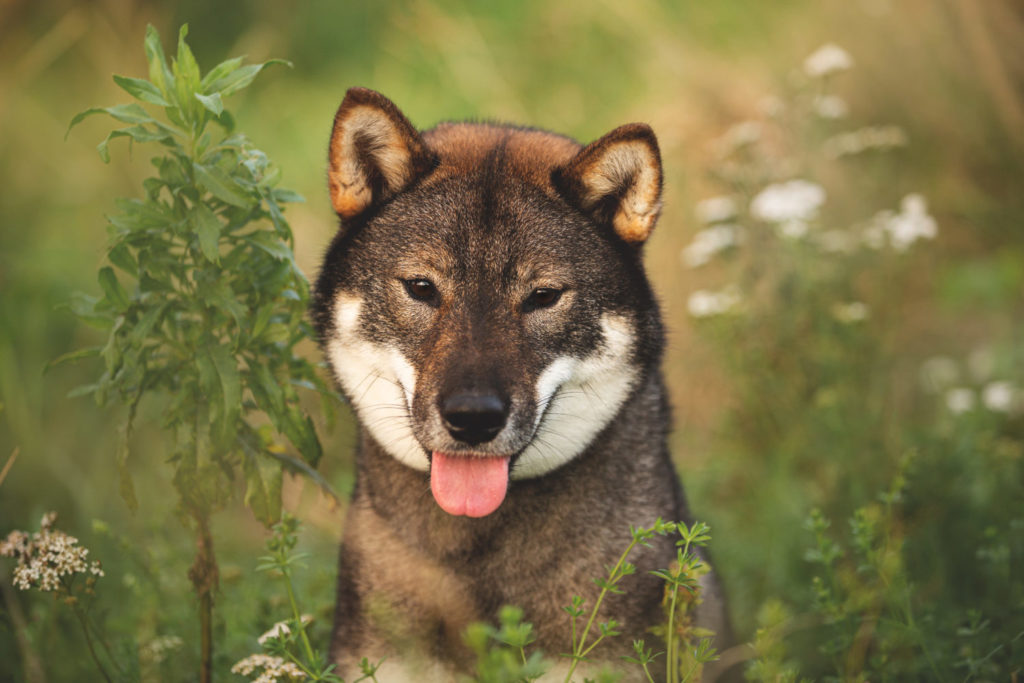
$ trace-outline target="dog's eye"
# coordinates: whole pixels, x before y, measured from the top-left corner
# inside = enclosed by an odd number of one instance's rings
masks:
[[[403,283],[407,292],[411,298],[420,301],[431,302],[437,297],[437,291],[433,283],[428,280],[420,278],[415,278],[408,280],[404,280]]]
[[[559,301],[562,291],[554,288],[538,288],[527,297],[523,303],[523,310],[526,312],[542,308],[549,308]]]

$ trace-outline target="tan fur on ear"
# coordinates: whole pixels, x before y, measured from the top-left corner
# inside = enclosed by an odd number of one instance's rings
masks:
[[[333,208],[345,220],[361,213],[374,204],[384,200],[403,190],[415,179],[433,168],[436,159],[425,146],[419,134],[408,120],[391,101],[374,91],[362,88],[353,88],[348,90],[336,114],[328,154],[328,185]]]
[[[651,128],[644,124],[629,124],[618,128],[584,148],[570,162],[553,173],[552,180],[568,199],[599,221],[609,221],[617,235],[626,242],[637,244],[644,242],[649,236],[660,213],[661,206],[662,170],[657,141]]]

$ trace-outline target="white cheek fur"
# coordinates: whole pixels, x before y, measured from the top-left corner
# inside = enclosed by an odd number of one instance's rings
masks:
[[[385,450],[405,465],[421,471],[429,470],[428,458],[413,433],[412,426],[411,406],[416,384],[416,371],[398,350],[375,344],[364,339],[358,334],[358,323],[362,299],[342,292],[336,299],[334,318],[336,334],[328,341],[326,351],[337,379],[352,402],[362,424]]]
[[[637,372],[630,358],[635,335],[629,320],[622,316],[605,314],[601,320],[604,337],[603,344],[592,354],[583,358],[565,356],[555,359],[539,376],[536,386],[538,414],[534,439],[517,460],[511,475],[513,479],[525,479],[543,475],[563,465],[581,453],[616,414],[629,394],[637,378]]]

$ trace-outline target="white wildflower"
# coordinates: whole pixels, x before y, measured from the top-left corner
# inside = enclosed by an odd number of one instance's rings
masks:
[[[283,638],[291,633],[290,624],[291,620],[276,622],[272,627],[258,638],[258,643],[263,646],[268,639],[278,639]],[[312,615],[301,615],[301,620],[303,625],[311,623],[313,619]]]
[[[689,296],[687,305],[690,315],[696,318],[703,318],[727,313],[736,309],[741,301],[738,291],[733,287],[728,287],[720,291],[699,290],[694,292]]]
[[[818,116],[825,119],[839,119],[845,117],[848,113],[848,107],[844,99],[836,95],[817,95],[813,101],[813,109]]]
[[[287,662],[282,658],[263,654],[253,654],[238,662],[231,669],[231,673],[247,676],[259,675],[251,680],[255,683],[273,683],[280,681],[302,680],[306,677],[304,672],[293,663]]]
[[[920,380],[924,389],[931,393],[938,393],[954,385],[960,378],[960,369],[955,360],[945,356],[934,356],[923,362],[920,371]]]
[[[762,137],[762,125],[759,121],[747,120],[734,125],[715,141],[715,147],[719,155],[724,157],[739,149],[757,142]]]
[[[833,43],[829,43],[820,47],[805,59],[803,66],[805,73],[812,78],[823,77],[836,72],[850,69],[853,65],[852,57],[844,49]]]
[[[898,251],[905,251],[916,241],[920,239],[933,239],[937,234],[937,224],[934,218],[928,214],[925,199],[919,194],[910,194],[901,199],[900,212],[883,211],[876,215],[874,222],[885,232],[892,247]]]
[[[89,573],[99,577],[104,575],[98,562],[87,563],[88,549],[77,545],[79,540],[54,528],[57,513],[49,512],[41,520],[40,531],[31,535],[20,531],[11,532],[0,546],[0,555],[16,558],[17,564],[13,571],[12,584],[24,591],[34,587],[42,591],[55,591],[62,587],[62,578]]]
[[[883,150],[907,145],[907,136],[903,129],[894,125],[887,126],[872,126],[837,134],[827,139],[823,144],[823,150],[826,156],[836,159],[848,155],[854,155],[870,150]]]
[[[140,657],[143,661],[158,664],[166,659],[168,653],[181,648],[185,642],[181,637],[174,635],[163,635],[154,638],[141,647],[139,653]]]
[[[858,301],[843,303],[837,303],[832,308],[832,314],[834,318],[840,322],[849,324],[866,320],[870,312],[869,308],[865,303]]]
[[[786,182],[770,184],[759,192],[751,201],[750,212],[754,217],[767,222],[783,224],[794,221],[807,221],[816,217],[818,210],[824,202],[826,197],[824,189],[818,184],[800,179],[795,179]]]
[[[725,225],[717,225],[698,232],[691,243],[683,249],[682,256],[684,263],[691,268],[695,268],[704,265],[709,262],[714,255],[738,243],[742,238],[742,230],[737,226],[729,224]]]
[[[14,530],[8,534],[7,538],[0,543],[0,556],[11,557],[20,557],[27,553],[30,543],[30,536],[25,532],[18,530]]]
[[[735,217],[738,211],[738,207],[735,199],[730,196],[716,196],[699,201],[696,206],[695,210],[698,220],[703,223],[708,224],[726,221]]]
[[[976,397],[975,393],[972,389],[965,387],[957,387],[947,391],[945,395],[945,400],[947,408],[954,414],[962,414],[974,408],[976,401]]]
[[[1018,402],[1017,390],[1012,383],[1005,381],[995,381],[987,384],[982,391],[982,402],[986,408],[994,412],[1008,413],[1014,410]]]

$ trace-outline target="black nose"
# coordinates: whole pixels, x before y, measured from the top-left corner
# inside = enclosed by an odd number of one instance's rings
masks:
[[[458,440],[473,445],[489,441],[495,437],[505,425],[509,412],[508,403],[496,394],[479,392],[460,392],[445,398],[440,407],[441,416],[450,434]]]

